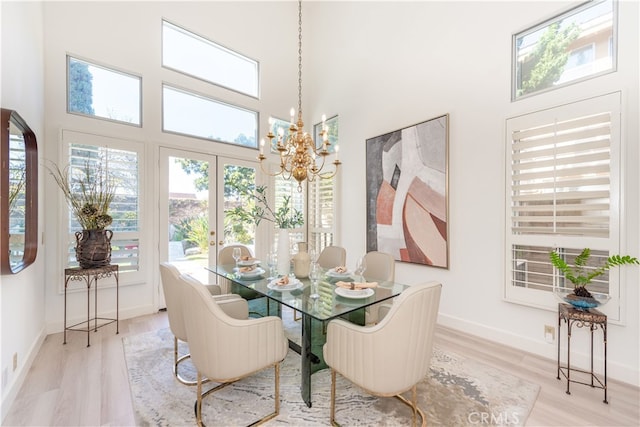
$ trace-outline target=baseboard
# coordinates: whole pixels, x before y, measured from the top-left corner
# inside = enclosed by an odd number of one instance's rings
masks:
[[[445,327],[502,345],[520,350],[556,362],[557,358],[557,344],[551,345],[542,339],[537,340],[522,336],[506,331],[452,316],[440,314],[438,318],[438,323]],[[609,359],[607,365],[607,380],[614,380],[640,388],[640,372],[637,366],[630,366],[613,362]],[[579,367],[585,369],[590,365],[590,354],[572,349],[571,359],[572,367]],[[596,367],[602,367],[602,359],[595,355],[594,364],[597,373],[602,370]],[[550,374],[555,375],[555,371]]]
[[[4,420],[17,396],[38,353],[46,337],[45,329],[43,327],[40,332],[27,352],[24,362],[18,368],[17,374],[13,376],[12,381],[7,385],[6,392],[2,397],[1,410],[1,414],[2,424],[4,424]]]

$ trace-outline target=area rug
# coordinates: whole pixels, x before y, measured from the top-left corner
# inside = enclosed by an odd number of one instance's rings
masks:
[[[539,386],[469,358],[443,351],[435,346],[429,375],[418,386],[419,407],[425,412],[429,426],[503,425],[524,425],[539,391]],[[196,388],[180,384],[172,375],[173,349],[173,336],[168,328],[123,338],[124,348],[137,424],[143,426],[179,426],[195,424],[194,407]],[[247,425],[273,411],[274,369],[267,369],[227,387],[207,397],[203,405],[203,421],[209,426],[234,426]],[[267,422],[266,426],[329,426],[330,372],[327,368],[312,375],[312,408],[307,408],[300,395],[300,356],[290,349],[281,367],[280,387],[281,407],[279,416]],[[411,425],[411,410],[396,399],[373,397],[338,375],[336,406],[336,419],[344,426],[394,426]],[[181,365],[181,373],[188,378],[195,378],[195,370],[188,360]],[[181,354],[187,351],[187,344],[181,343]]]

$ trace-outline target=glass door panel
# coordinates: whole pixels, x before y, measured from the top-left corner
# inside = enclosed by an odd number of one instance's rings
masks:
[[[216,156],[161,148],[160,161],[161,191],[160,214],[160,260],[172,262],[182,273],[188,273],[204,283],[208,283],[209,277],[205,267],[215,264],[216,252],[216,213],[215,196]]]

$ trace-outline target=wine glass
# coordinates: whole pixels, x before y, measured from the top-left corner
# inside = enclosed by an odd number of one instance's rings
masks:
[[[315,250],[315,249],[311,248],[313,249],[309,249],[308,253],[309,255],[311,264],[313,264],[317,263],[317,254]]]
[[[236,269],[239,272],[238,263],[241,257],[242,252],[240,247],[237,247],[233,248],[232,256],[235,261]]]
[[[275,278],[275,273],[274,275],[275,268],[277,264],[277,257],[276,253],[271,251],[267,255],[267,263],[269,270],[269,279],[271,279]]]
[[[358,260],[356,264],[356,268],[354,272],[354,273],[357,277],[359,276],[361,282],[365,281],[363,274],[366,270],[366,261],[365,256],[361,256]]]
[[[311,291],[310,298],[315,300],[319,298],[318,283],[321,276],[321,271],[320,267],[317,263],[313,263],[310,268],[309,277],[311,281]]]

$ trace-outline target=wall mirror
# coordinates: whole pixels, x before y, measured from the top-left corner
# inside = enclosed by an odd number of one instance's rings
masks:
[[[35,261],[37,250],[37,228],[38,224],[37,215],[38,186],[37,145],[35,134],[16,111],[7,109],[1,109],[2,132],[1,137],[0,198],[0,224],[2,232],[0,248],[0,269],[3,274],[15,274],[22,270]]]

